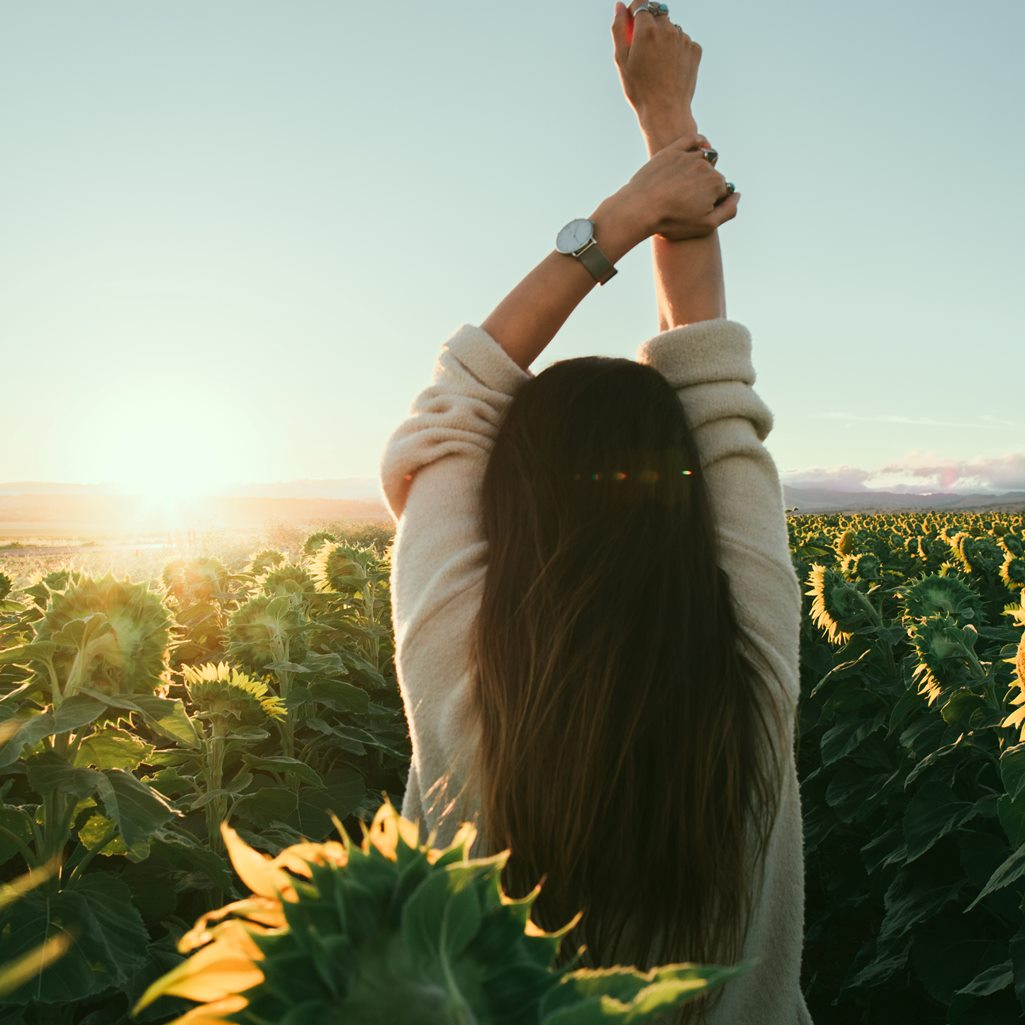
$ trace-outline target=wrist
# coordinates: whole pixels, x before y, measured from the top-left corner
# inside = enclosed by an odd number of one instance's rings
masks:
[[[657,226],[652,220],[650,207],[631,185],[627,185],[603,200],[589,217],[595,226],[595,239],[609,260],[615,263],[636,246],[654,234]]]
[[[650,117],[639,117],[639,126],[649,151],[649,155],[653,155],[683,136],[692,136],[698,134],[696,120],[689,114],[672,116]]]

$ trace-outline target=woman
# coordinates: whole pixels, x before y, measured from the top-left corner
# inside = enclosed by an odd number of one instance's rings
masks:
[[[757,966],[678,1014],[718,1025],[792,1025],[811,1022],[799,986],[803,925],[803,861],[800,804],[793,750],[801,595],[791,563],[778,472],[763,444],[772,415],[751,387],[750,336],[726,318],[717,228],[736,215],[739,201],[690,114],[700,50],[655,4],[617,5],[612,31],[619,75],[652,157],[625,186],[559,235],[557,246],[479,326],[463,325],[442,347],[433,378],[387,444],[381,467],[382,488],[397,525],[391,584],[399,676],[414,752],[402,812],[445,845],[463,819],[479,826],[474,855],[513,850],[502,883],[518,897],[543,880],[533,917],[547,929],[561,927],[581,908],[585,914],[561,948],[564,959],[586,943],[585,964],[733,963],[754,958]],[[660,333],[640,346],[637,361],[596,357],[562,360],[535,376],[528,370],[579,302],[628,250],[652,237]]]

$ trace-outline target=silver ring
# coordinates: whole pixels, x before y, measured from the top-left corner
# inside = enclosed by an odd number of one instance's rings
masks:
[[[633,15],[635,18],[638,13],[646,12],[654,16],[654,12],[652,11],[651,6],[647,3],[642,3],[634,10]]]
[[[667,5],[663,3],[656,3],[654,6],[654,13],[658,16],[667,16],[669,12],[669,9]]]
[[[732,195],[736,190],[734,183],[728,181],[725,183],[727,192],[727,196]]]
[[[714,167],[718,159],[719,154],[715,149],[710,148],[706,149],[701,149],[701,156],[705,159]]]

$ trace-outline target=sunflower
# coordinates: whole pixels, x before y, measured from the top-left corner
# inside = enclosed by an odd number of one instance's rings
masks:
[[[953,688],[963,681],[965,662],[973,657],[976,634],[973,627],[961,627],[955,618],[944,616],[934,616],[915,623],[909,630],[909,636],[920,660],[913,674],[913,680],[918,686],[918,693],[927,696],[929,705],[933,704],[945,690]]]
[[[270,569],[286,561],[286,555],[277,549],[263,549],[252,556],[246,571],[255,576],[259,576],[265,573]]]
[[[257,724],[268,718],[282,719],[286,713],[284,703],[269,688],[265,682],[254,679],[224,662],[216,664],[210,662],[198,667],[183,666],[181,670],[192,706],[198,711],[215,715],[228,715],[246,724]]]
[[[309,572],[301,565],[285,564],[270,569],[259,578],[258,583],[262,593],[271,597],[284,594],[298,595],[305,600],[318,591],[316,582]]]
[[[319,531],[307,537],[303,545],[303,554],[309,556],[315,554],[323,544],[330,542],[337,542],[338,538],[332,533],[325,531]]]
[[[957,575],[939,575],[933,574],[909,583],[902,593],[905,623],[937,616],[952,616],[959,624],[983,622],[984,617],[982,600],[969,584]]]
[[[279,595],[275,597],[259,595],[249,599],[230,616],[227,633],[229,655],[245,668],[256,674],[263,674],[269,664],[280,661],[300,661],[306,655],[306,645],[303,632],[307,622],[295,595]]]
[[[162,681],[169,639],[170,617],[159,596],[148,590],[146,584],[119,580],[108,574],[100,579],[82,578],[62,592],[54,592],[43,619],[36,626],[36,641],[52,641],[56,647],[51,659],[58,678],[64,681],[64,698],[87,686],[110,694],[151,693]]]
[[[174,560],[166,565],[162,573],[162,580],[169,594],[181,605],[208,602],[225,590],[230,574],[221,561],[212,557],[198,557],[194,558]]]
[[[320,588],[351,596],[365,587],[372,574],[377,561],[376,553],[372,547],[360,547],[338,543],[322,545],[312,566],[312,572]]]
[[[807,581],[810,589],[804,593],[814,598],[811,609],[812,618],[815,624],[826,633],[829,641],[834,644],[844,644],[858,631],[873,625],[879,625],[880,617],[865,595],[855,584],[848,581],[835,569],[817,564],[812,564]]]
[[[341,829],[342,842],[300,843],[272,858],[251,848],[226,824],[221,833],[234,868],[253,895],[202,916],[179,943],[179,951],[192,956],[149,987],[132,1012],[137,1014],[161,996],[177,996],[200,1003],[171,1025],[248,1025],[287,1021],[295,1025],[348,1021],[372,1025],[440,1025],[577,1021],[571,1008],[600,999],[602,1022],[641,1023],[661,1017],[666,1011],[746,970],[749,965],[727,968],[687,964],[667,966],[642,973],[624,967],[595,971],[550,968],[564,935],[578,922],[579,913],[561,930],[546,933],[528,917],[541,886],[520,900],[503,893],[499,878],[511,852],[473,859],[468,856],[477,834],[474,825],[465,822],[444,851],[419,842],[418,825],[402,818],[386,800],[357,847]]]

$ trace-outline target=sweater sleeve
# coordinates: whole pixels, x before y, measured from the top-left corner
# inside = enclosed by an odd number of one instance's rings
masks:
[[[518,366],[498,343],[480,327],[464,324],[444,343],[434,365],[433,382],[415,398],[409,415],[388,438],[380,463],[380,481],[385,500],[396,525],[391,585],[397,673],[412,741],[413,759],[410,778],[417,781],[424,804],[429,806],[432,785],[447,772],[455,776],[456,752],[471,738],[475,720],[468,698],[470,641],[482,591],[487,552],[481,524],[480,499],[482,480],[504,411],[519,387],[534,375]]]
[[[796,702],[799,689],[798,646],[801,609],[800,586],[791,560],[781,485],[775,463],[763,443],[773,425],[773,415],[752,387],[755,380],[749,331],[737,322],[719,319],[667,330],[642,343],[637,360],[657,368],[676,390],[698,447],[701,471],[711,500],[720,548],[720,564],[728,576],[739,621],[779,673],[791,699]]]

